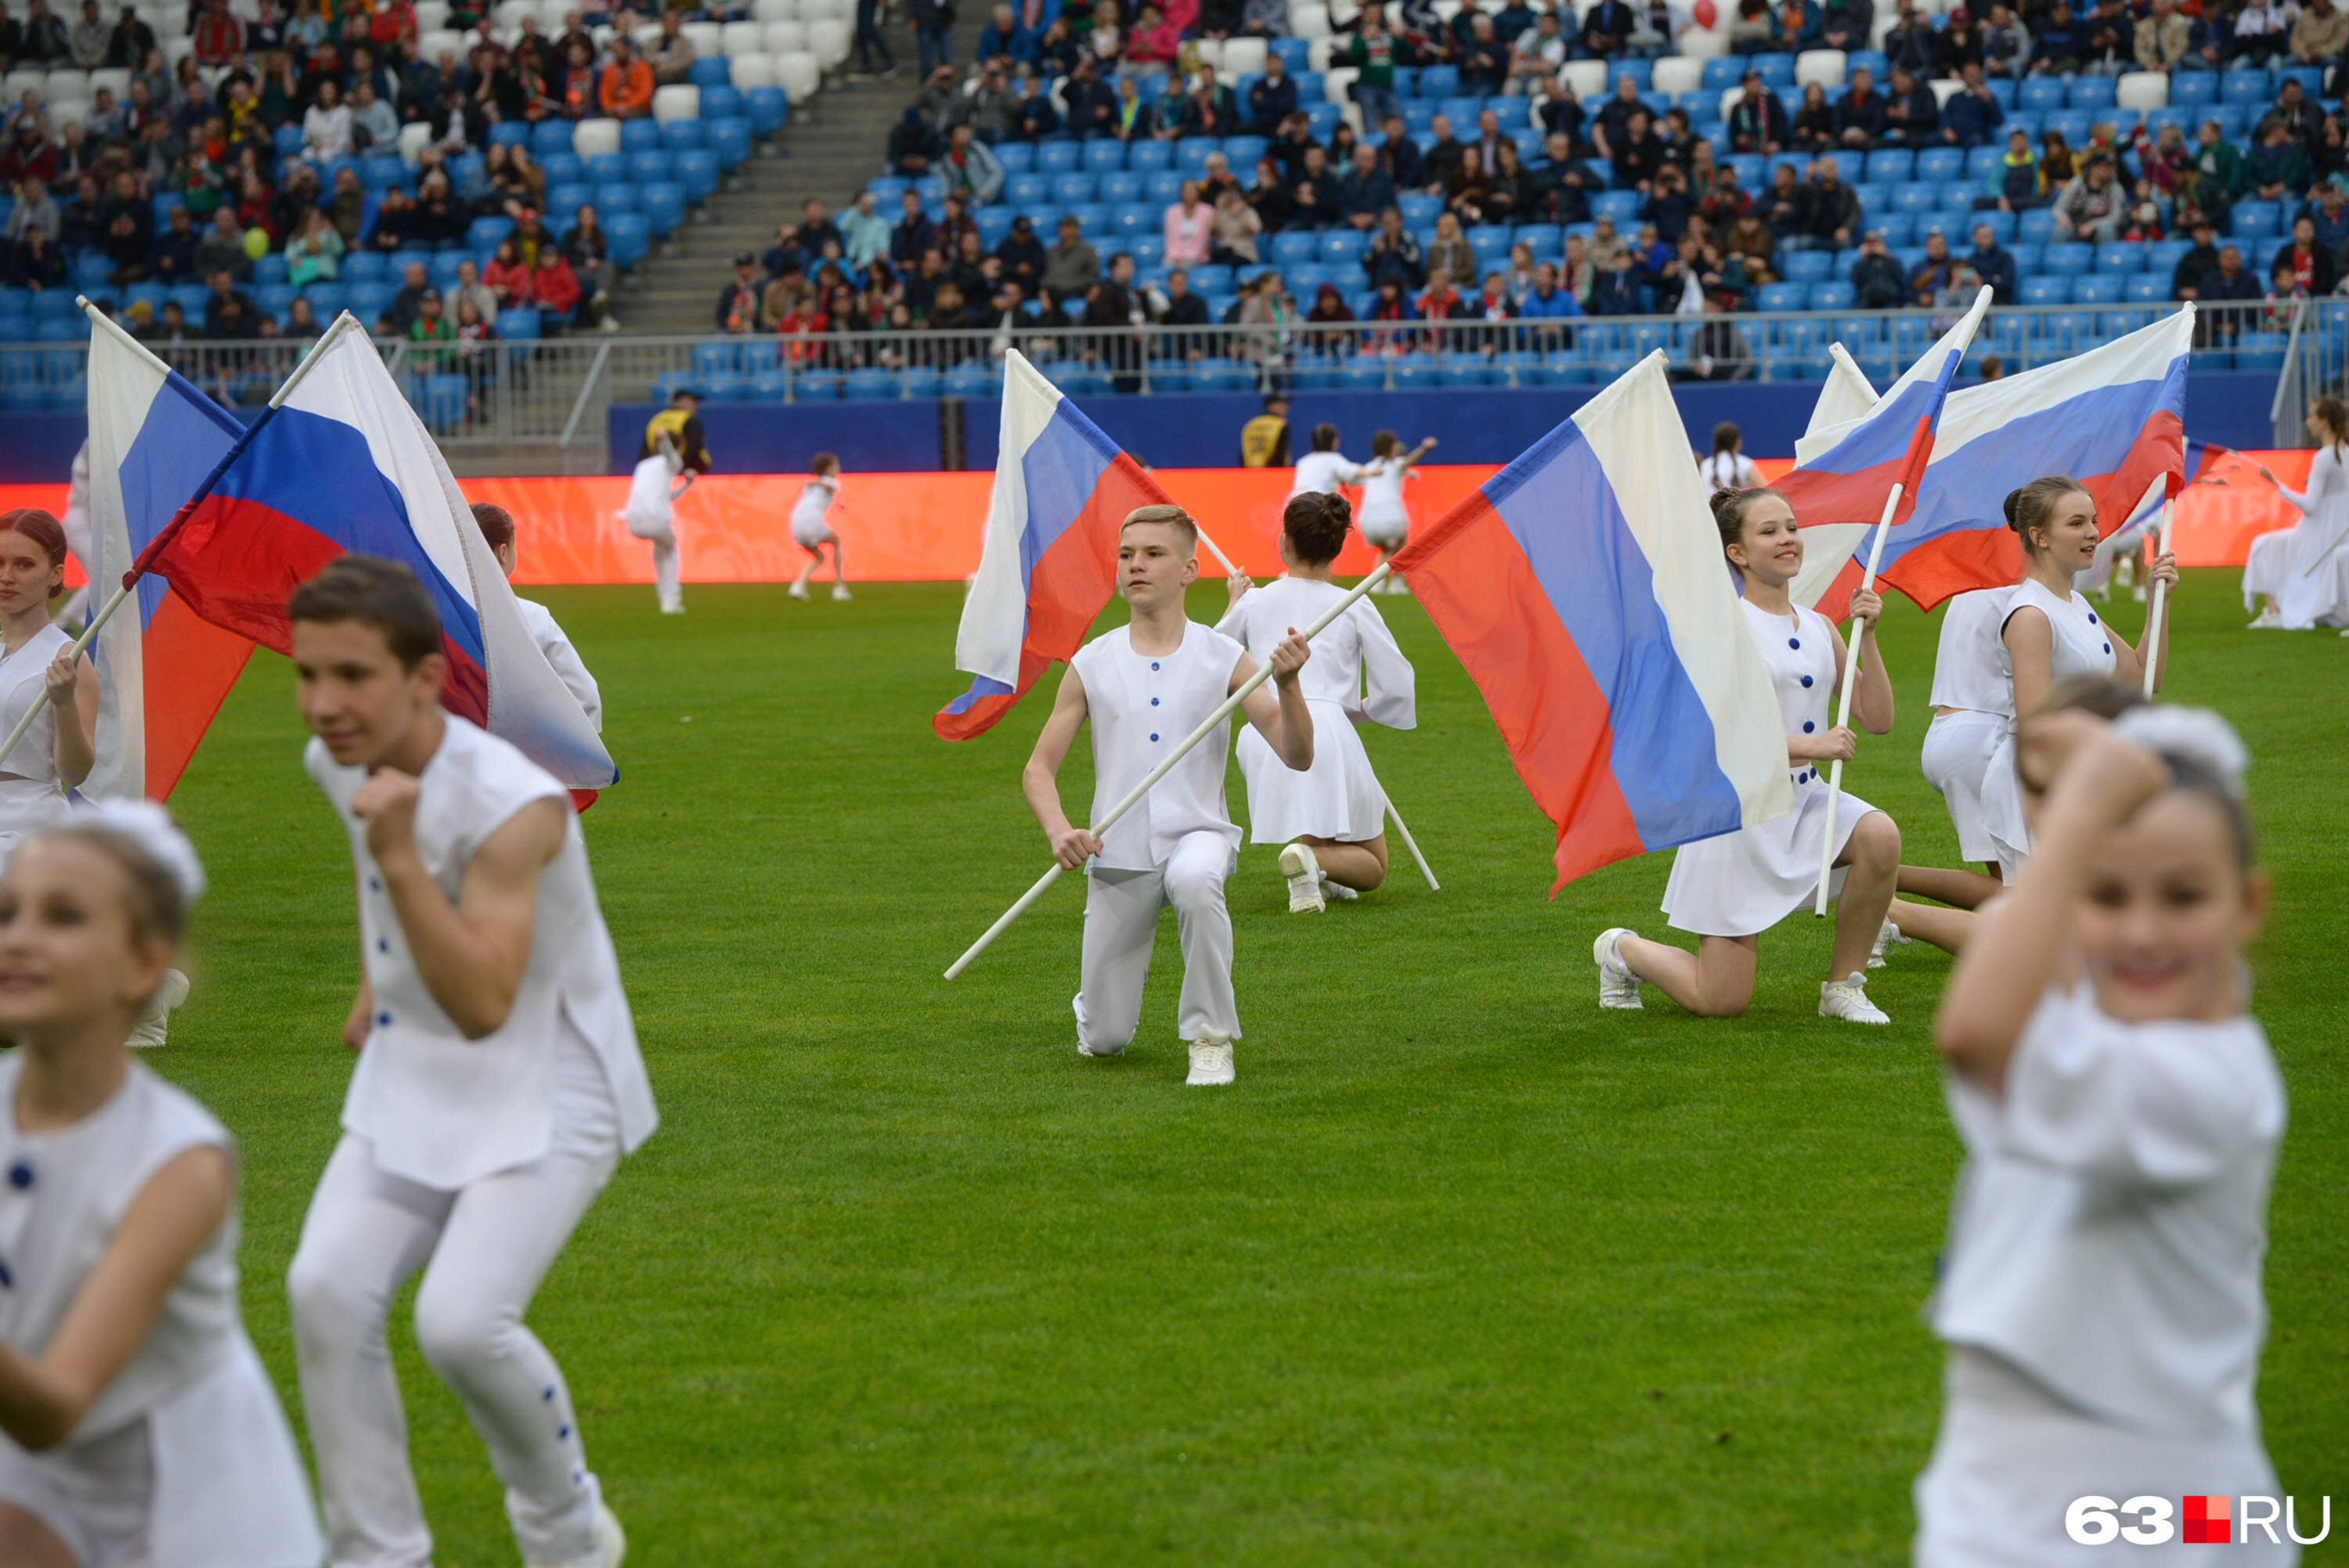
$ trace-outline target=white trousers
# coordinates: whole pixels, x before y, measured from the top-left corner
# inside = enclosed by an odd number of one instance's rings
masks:
[[[1232,976],[1234,938],[1223,888],[1236,858],[1228,840],[1215,831],[1185,834],[1164,863],[1152,870],[1125,870],[1093,867],[1089,872],[1079,993],[1073,1001],[1081,1041],[1102,1054],[1113,1054],[1130,1043],[1136,1033],[1160,913],[1170,903],[1176,911],[1185,972],[1178,1006],[1178,1035],[1185,1041],[1240,1038]]]
[[[558,1069],[554,1143],[543,1158],[450,1191],[424,1187],[377,1169],[370,1140],[347,1133],[332,1157],[312,1202],[288,1278],[303,1398],[317,1461],[332,1568],[429,1568],[432,1546],[409,1459],[404,1412],[385,1334],[390,1301],[411,1275],[425,1271],[413,1310],[418,1348],[461,1399],[506,1491],[508,1515],[525,1559],[564,1563],[593,1550],[600,1490],[586,1462],[570,1395],[554,1358],[521,1321],[543,1276],[616,1168],[620,1153],[617,1115],[599,1065],[585,1044],[569,1038]]]
[[[653,541],[653,548],[657,591],[659,605],[665,611],[679,607],[682,603],[678,545],[672,541]]]

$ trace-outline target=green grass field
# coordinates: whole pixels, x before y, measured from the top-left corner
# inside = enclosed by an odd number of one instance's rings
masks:
[[[1289,917],[1270,849],[1250,848],[1231,887],[1245,1026],[1237,1089],[1186,1091],[1171,915],[1136,1048],[1114,1063],[1079,1058],[1071,1022],[1081,890],[1063,883],[957,983],[939,972],[1048,862],[1016,785],[1043,700],[972,744],[939,743],[928,718],[964,682],[948,668],[959,588],[869,586],[849,605],[792,603],[779,588],[693,589],[682,621],[656,616],[649,589],[545,592],[600,680],[623,779],[585,820],[665,1122],[595,1208],[543,1290],[532,1320],[568,1370],[595,1465],[633,1537],[632,1565],[1228,1563],[1889,1565],[1908,1561],[1910,1482],[1926,1460],[1939,1409],[1939,1350],[1920,1323],[1958,1161],[1928,1037],[1947,959],[1912,946],[1870,985],[1896,1024],[1872,1032],[1816,1018],[1827,924],[1798,916],[1764,941],[1761,990],[1741,1021],[1599,1012],[1588,952],[1607,924],[1661,931],[1662,857],[1618,865],[1549,897],[1551,830],[1525,797],[1481,700],[1414,603],[1380,602],[1419,669],[1421,727],[1366,738],[1445,885],[1431,894],[1404,864],[1384,892],[1318,919]],[[2245,634],[2232,573],[2199,572],[2182,593],[2171,696],[2220,707],[2246,732],[2278,914],[2255,956],[2259,1006],[2291,1085],[2293,1116],[2273,1205],[2264,1418],[2285,1491],[2349,1505],[2348,1251],[2349,1096],[2340,957],[2349,644],[2330,634]],[[295,1405],[283,1276],[351,1068],[337,1036],[357,968],[348,859],[336,823],[303,773],[288,666],[259,656],[174,798],[213,873],[194,952],[199,985],[157,1065],[202,1096],[243,1138],[248,1321]],[[498,1490],[455,1401],[415,1358],[404,1318],[395,1327],[440,1568],[512,1563]],[[1851,787],[1897,816],[1914,861],[1953,862],[1954,833],[1917,768],[1936,623],[1896,603],[1885,632],[1902,716],[1850,770]],[[1091,789],[1081,754],[1062,784],[1078,817]]]

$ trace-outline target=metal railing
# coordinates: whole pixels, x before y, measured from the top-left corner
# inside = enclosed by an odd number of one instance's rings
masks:
[[[1528,390],[1599,387],[1659,347],[1683,378],[1721,382],[1809,383],[1826,375],[1829,345],[1840,341],[1876,384],[1887,385],[1929,346],[1951,318],[1931,310],[1476,321],[1261,322],[1178,326],[1041,327],[695,337],[589,337],[472,345],[379,342],[388,366],[456,466],[575,473],[605,472],[611,405],[659,400],[686,387],[714,401],[775,404],[995,396],[1004,351],[1015,346],[1071,395],[1337,389],[1426,391],[1482,387]],[[2349,381],[2349,299],[2207,305],[2198,314],[2195,366],[2275,375],[2271,414],[2277,444],[2296,444],[2304,403]],[[1969,369],[1995,354],[2009,374],[2067,357],[2161,318],[2174,305],[2114,304],[2001,308],[1983,325]],[[305,344],[285,340],[153,344],[158,354],[223,404],[260,406],[300,358]],[[68,407],[81,404],[84,345],[0,345],[0,407]]]

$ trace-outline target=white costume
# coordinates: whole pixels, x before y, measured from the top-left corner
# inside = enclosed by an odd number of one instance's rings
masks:
[[[678,466],[664,453],[657,452],[636,464],[626,502],[619,516],[631,533],[653,543],[657,589],[659,603],[665,612],[681,608],[678,547],[674,529],[674,482]]]
[[[1699,461],[1700,473],[1706,484],[1708,495],[1720,493],[1724,490],[1741,490],[1758,487],[1763,481],[1757,464],[1739,452],[1717,451]]]
[[[837,477],[813,476],[803,485],[790,515],[790,529],[794,542],[806,549],[834,541],[836,536],[827,521],[827,511],[836,496],[839,483]]]
[[[599,734],[603,728],[599,686],[550,611],[538,603],[518,597],[515,602],[526,631]]]
[[[1136,1030],[1160,911],[1170,904],[1176,910],[1185,973],[1178,1006],[1179,1035],[1185,1041],[1235,1040],[1240,1037],[1232,978],[1232,926],[1222,892],[1241,840],[1225,802],[1226,738],[1218,732],[1205,738],[1102,837],[1103,851],[1089,866],[1080,991],[1073,1002],[1081,1041],[1099,1054],[1112,1054],[1129,1043]],[[1092,819],[1097,820],[1226,699],[1244,649],[1230,637],[1197,623],[1187,623],[1182,646],[1168,655],[1144,655],[1133,650],[1130,626],[1110,631],[1079,651],[1071,664],[1086,693],[1096,778]]]
[[[559,1369],[521,1319],[543,1276],[616,1165],[657,1124],[653,1100],[575,817],[566,820],[562,848],[541,872],[529,959],[506,1023],[486,1037],[468,1040],[436,1003],[409,954],[406,935],[350,803],[367,771],[337,765],[314,739],[305,762],[346,823],[355,863],[364,965],[377,1010],[345,1102],[342,1137],[316,1192],[288,1278],[303,1387],[336,1568],[424,1568],[431,1550],[406,1449],[405,1419],[384,1336],[389,1302],[410,1274],[425,1270],[415,1305],[417,1341],[427,1361],[460,1394],[505,1487],[509,1517],[530,1561],[567,1562],[593,1548],[599,1500]],[[452,715],[444,738],[422,773],[414,828],[419,858],[452,901],[479,845],[531,803],[568,799],[563,786],[510,745]]]
[[[38,710],[24,738],[0,763],[0,864],[26,837],[64,821],[70,813],[55,765],[56,710],[47,698],[46,681],[48,667],[74,639],[54,623],[35,633],[17,651],[0,657],[0,737],[11,732],[28,712]]]
[[[2349,579],[2341,570],[2349,537],[2349,464],[2341,447],[2326,447],[2313,458],[2305,493],[2278,486],[2283,497],[2305,516],[2292,528],[2261,535],[2251,542],[2242,580],[2246,608],[2252,608],[2261,595],[2272,595],[2278,602],[2282,629],[2299,629],[2349,621],[2349,599],[2343,591]]]
[[[171,1286],[145,1338],[62,1445],[31,1453],[0,1434],[0,1497],[38,1518],[88,1568],[316,1568],[323,1550],[299,1452],[268,1377],[242,1326],[237,1288],[238,1218],[234,1206]],[[0,1060],[0,1338],[29,1357],[43,1354],[113,1241],[126,1212],[164,1166],[195,1147],[234,1148],[228,1132],[192,1099],[134,1062],[122,1087],[92,1114],[67,1129],[24,1133],[14,1115],[23,1053]]]
[[[1406,540],[1411,520],[1403,494],[1403,486],[1417,478],[1416,467],[1406,467],[1399,455],[1377,459],[1358,470],[1364,493],[1357,521],[1365,541],[1385,551],[1399,548]]]
[[[2266,1318],[2261,1283],[2270,1183],[2285,1120],[2285,1091],[2261,1028],[2251,1018],[2121,1024],[2101,1014],[2085,991],[2048,993],[2026,1026],[2008,1068],[2003,1099],[1951,1074],[1946,1094],[1969,1158],[1957,1187],[1942,1278],[1928,1316],[1951,1350],[1943,1423],[1930,1464],[1916,1484],[1918,1568],[2024,1568],[2097,1560],[2097,1552],[2067,1539],[2064,1512],[2076,1497],[2281,1496],[2261,1440],[2253,1394]],[[2277,1568],[2298,1561],[2297,1548],[2252,1534],[2224,1559]],[[2114,1544],[2128,1562],[2199,1561],[2180,1532],[2167,1547]]]
[[[1939,638],[1930,701],[1936,712],[1925,735],[1920,759],[1925,779],[1943,796],[1965,861],[1986,864],[1998,857],[1983,820],[1982,790],[1985,773],[2013,720],[2013,689],[1999,641],[2010,589],[1987,589],[1960,593],[1948,603]]]
[[[1999,629],[1998,651],[2000,674],[2008,690],[2009,712],[2013,712],[2013,658],[2003,641],[2004,626],[2021,608],[2032,605],[2046,615],[2053,630],[2050,683],[2078,675],[2111,675],[2117,663],[2108,629],[2085,598],[2074,591],[2067,603],[2033,579],[2027,578],[2010,593]],[[2011,724],[1984,773],[1981,792],[1983,824],[2005,881],[2012,882],[2030,851],[2030,837],[2016,761],[2016,746]]]
[[[1816,898],[1828,804],[1827,765],[1806,760],[1791,765],[1795,809],[1788,815],[1682,846],[1676,851],[1662,904],[1671,926],[1702,935],[1745,937],[1764,932]],[[1814,610],[1797,604],[1791,617],[1775,615],[1741,598],[1741,612],[1773,678],[1786,734],[1823,734],[1832,727],[1836,679],[1836,629]],[[1846,790],[1836,811],[1837,853],[1872,807]],[[1839,896],[1848,868],[1837,867],[1831,875],[1830,896]]]
[[[1290,497],[1310,492],[1337,494],[1344,486],[1359,482],[1366,471],[1335,451],[1314,451],[1300,457],[1295,466]]]
[[[1415,727],[1414,673],[1375,609],[1361,599],[1317,637],[1299,680],[1314,720],[1315,749],[1311,769],[1301,773],[1288,768],[1252,726],[1243,722],[1236,748],[1247,792],[1252,842],[1285,844],[1301,836],[1363,842],[1382,833],[1387,802],[1354,725],[1365,719],[1402,730]],[[1286,576],[1247,593],[1227,614],[1216,630],[1237,639],[1263,665],[1291,628],[1304,628],[1347,592],[1329,583]]]

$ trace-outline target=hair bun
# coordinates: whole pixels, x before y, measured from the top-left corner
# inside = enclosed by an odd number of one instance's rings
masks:
[[[2238,798],[2243,793],[2243,779],[2250,762],[2249,751],[2229,722],[2213,710],[2199,707],[2149,705],[2130,709],[2113,722],[2114,733],[2164,758],[2193,762],[2217,776]]]
[[[2023,490],[2019,488],[2007,492],[2002,503],[2002,513],[2010,528],[2019,528],[2017,514]]]
[[[184,903],[192,904],[206,891],[205,872],[192,843],[161,805],[143,799],[106,799],[84,804],[78,813],[85,824],[124,840],[151,858],[171,876]]]

